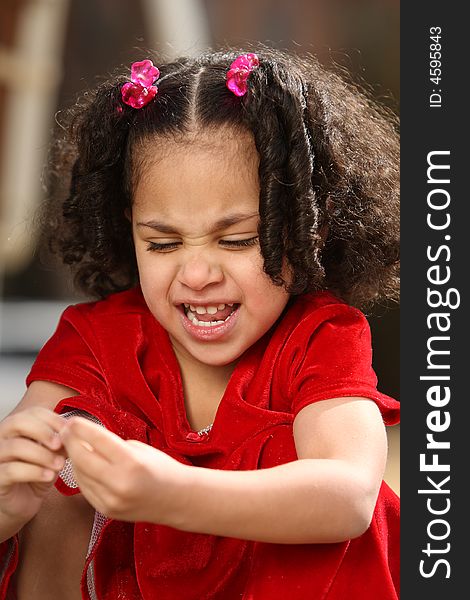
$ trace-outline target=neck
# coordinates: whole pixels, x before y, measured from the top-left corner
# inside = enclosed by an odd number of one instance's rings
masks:
[[[202,380],[206,379],[213,382],[224,381],[228,381],[238,361],[238,359],[226,365],[210,365],[199,360],[183,348],[170,337],[170,341],[182,374],[186,376],[194,377]]]
[[[211,387],[215,389],[222,387],[225,388],[235,367],[236,361],[227,365],[208,365],[197,360],[192,357],[182,356],[179,352],[175,350],[175,354],[179,364],[185,386],[194,380],[198,382],[198,385],[205,387]]]
[[[175,354],[180,368],[187,419],[193,429],[197,431],[212,424],[219,405],[237,361],[226,365],[215,366],[203,363],[174,346]]]

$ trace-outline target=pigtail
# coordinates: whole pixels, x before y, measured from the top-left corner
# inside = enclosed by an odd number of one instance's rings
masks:
[[[260,67],[251,74],[249,93],[243,99],[249,127],[253,132],[260,157],[260,212],[261,216],[260,239],[265,271],[277,285],[282,284],[281,271],[282,255],[288,259],[293,277],[287,290],[294,295],[323,288],[331,290],[351,304],[366,308],[381,299],[397,301],[399,292],[399,146],[393,116],[377,107],[363,92],[334,73],[324,70],[315,59],[291,58],[289,63],[272,56],[269,50],[266,56],[260,58]]]
[[[352,304],[366,308],[382,297],[396,302],[399,291],[399,150],[398,137],[394,127],[395,120],[388,112],[381,110],[353,85],[333,73],[322,71],[318,76],[324,80],[321,88],[310,85],[308,113],[313,133],[312,139],[317,160],[313,178],[315,187],[324,191],[326,201],[323,205],[322,222],[327,233],[321,260],[326,274],[325,285]]]
[[[130,223],[125,214],[129,204],[125,181],[126,176],[125,159],[128,132],[133,120],[133,112],[120,101],[120,90],[118,85],[101,88],[94,94],[87,95],[82,102],[82,109],[69,125],[70,137],[74,150],[74,160],[71,172],[70,193],[62,202],[61,225],[58,229],[59,235],[51,243],[61,255],[65,264],[78,267],[75,271],[75,283],[79,289],[102,298],[112,292],[127,288],[135,279],[135,264]]]
[[[286,202],[286,198],[283,187],[284,166],[287,159],[287,146],[281,142],[283,135],[281,124],[278,118],[276,105],[273,98],[267,98],[263,91],[273,83],[273,76],[264,64],[262,68],[253,73],[250,88],[250,93],[246,96],[245,107],[249,127],[253,132],[257,149],[260,156],[259,172],[260,186],[260,220],[259,235],[261,252],[264,258],[264,270],[276,285],[281,285],[285,283],[281,276],[283,259],[285,253],[284,242],[286,238],[286,224],[284,213]]]
[[[265,272],[278,284],[285,284],[290,293],[299,294],[322,287],[323,269],[319,259],[321,238],[318,233],[319,211],[316,195],[312,186],[312,176],[314,168],[314,157],[309,130],[305,121],[307,104],[302,80],[297,74],[274,62],[265,60],[253,74],[245,106],[250,127],[253,132],[260,157],[260,247],[265,260],[264,265]],[[291,266],[292,280],[288,286],[281,276],[284,255]],[[309,257],[308,265],[305,260],[307,253]]]

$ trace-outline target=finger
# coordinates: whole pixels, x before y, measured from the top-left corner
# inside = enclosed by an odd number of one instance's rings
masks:
[[[83,496],[94,509],[104,514],[105,514],[103,498],[103,487],[97,481],[87,477],[84,473],[80,473],[80,475],[76,477],[77,484],[80,488],[80,492]]]
[[[69,458],[72,463],[74,474],[77,481],[85,476],[99,482],[104,481],[112,466],[108,460],[95,451],[91,445],[86,441],[76,437],[71,437],[65,442]]]
[[[60,470],[64,466],[65,458],[63,455],[53,452],[44,446],[26,438],[18,437],[0,441],[0,463],[18,461],[34,464],[44,468],[56,469]]]
[[[71,448],[77,449],[77,445],[71,446],[72,442],[79,440],[87,444],[82,445],[82,449],[88,448],[111,464],[121,463],[128,455],[127,443],[118,436],[102,427],[85,419],[78,417],[74,417],[67,422],[63,427],[60,433],[63,442],[69,452]]]
[[[1,424],[1,437],[6,438],[18,437],[19,436],[29,438],[43,444],[53,450],[59,449],[62,445],[61,440],[58,434],[63,426],[63,418],[49,410],[42,407],[34,407],[34,408],[18,412],[8,416],[4,420]]]
[[[45,469],[39,466],[27,463],[16,461],[0,464],[0,487],[10,486],[17,483],[53,482],[56,479],[57,475],[56,471],[49,469]]]

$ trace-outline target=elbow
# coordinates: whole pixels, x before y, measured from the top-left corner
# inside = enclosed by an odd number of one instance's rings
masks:
[[[343,495],[338,507],[336,526],[330,530],[330,534],[328,542],[343,542],[362,536],[368,529],[372,521],[378,496],[378,490],[374,489],[366,489],[362,486],[358,486],[353,490],[350,489],[348,494]]]
[[[369,527],[371,523],[374,512],[374,508],[371,509],[368,504],[364,503],[365,505],[356,509],[353,513],[347,527],[343,541],[359,537],[365,533]]]
[[[346,522],[344,522],[343,541],[359,537],[367,531],[371,524],[373,517],[378,495],[378,490],[374,489],[365,490],[361,489],[351,500],[348,506]]]
[[[359,537],[365,533],[369,527],[371,523],[373,515],[373,511],[368,510],[364,506],[362,510],[356,509],[352,509],[349,505],[343,512],[341,516],[337,521],[335,526],[331,527],[321,538],[315,540],[316,542],[329,543],[341,543]]]

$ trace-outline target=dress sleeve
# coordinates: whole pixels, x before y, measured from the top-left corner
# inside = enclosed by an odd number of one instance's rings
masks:
[[[82,394],[94,396],[107,396],[109,392],[104,371],[100,362],[99,342],[95,337],[92,326],[76,307],[72,306],[66,309],[61,317],[56,330],[52,336],[41,349],[26,380],[27,387],[34,380],[44,380],[60,384],[69,387]]]
[[[353,396],[369,398],[376,402],[387,426],[399,422],[399,402],[377,390],[377,378],[372,366],[372,352],[370,328],[366,318],[359,310],[346,305],[339,304],[334,307],[325,307],[309,322],[301,323],[296,332],[291,357],[289,396],[293,414],[296,415],[302,408],[317,401],[346,396]]]

